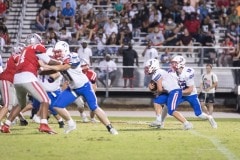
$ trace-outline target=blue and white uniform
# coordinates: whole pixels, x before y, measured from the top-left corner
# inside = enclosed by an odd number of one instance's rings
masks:
[[[95,93],[92,87],[91,83],[87,77],[82,71],[80,60],[77,53],[71,53],[66,56],[64,63],[68,63],[72,67],[67,70],[63,71],[61,71],[61,73],[65,79],[69,82],[69,87],[63,91],[62,92],[59,96],[58,98],[53,105],[54,107],[65,108],[75,101],[79,96],[83,96],[88,104],[89,108],[93,111],[98,107],[97,100]]]
[[[61,74],[57,79],[53,80],[49,75],[40,75],[38,76],[39,82],[43,87],[47,93],[48,96],[51,102],[50,103],[49,109],[53,115],[57,115],[57,112],[54,110],[53,105],[53,104],[60,94],[61,93],[61,89],[60,87],[62,80],[63,76]],[[34,108],[39,108],[40,106],[40,102],[34,98],[33,97],[32,104]]]
[[[166,93],[163,93],[158,96],[154,99],[154,103],[161,104],[166,104],[168,108],[168,114],[171,115],[176,109],[181,102],[182,94],[182,90],[179,86],[177,82],[174,77],[164,70],[162,69],[157,69],[154,73],[152,77],[152,80],[156,82],[162,78],[162,85],[165,92],[166,90]]]
[[[192,86],[193,86],[193,91],[188,95],[183,95],[182,98],[181,102],[187,101],[188,102],[189,102],[194,111],[195,115],[198,116],[202,114],[202,111],[200,103],[198,98],[197,91],[194,80],[194,69],[193,69],[189,67],[184,67],[181,73],[179,74],[175,71],[171,69],[168,71],[170,75],[172,75],[177,81],[180,87],[184,90],[189,87]]]

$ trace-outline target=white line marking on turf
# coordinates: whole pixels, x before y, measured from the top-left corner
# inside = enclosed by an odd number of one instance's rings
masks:
[[[205,138],[212,142],[212,143],[217,149],[219,151],[229,160],[234,160],[238,159],[233,153],[220,142],[217,138],[209,136],[204,135],[196,131],[192,130],[190,132],[195,135],[200,137]]]

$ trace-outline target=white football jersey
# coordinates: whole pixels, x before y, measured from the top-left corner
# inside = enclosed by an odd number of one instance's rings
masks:
[[[86,83],[89,81],[89,80],[86,75],[82,72],[82,69],[80,65],[80,60],[77,54],[78,53],[72,53],[66,56],[69,58],[67,63],[71,65],[71,68],[67,69],[69,70],[61,71],[61,73],[66,80],[69,81],[69,87],[72,89],[76,89],[81,87]]]
[[[45,91],[49,92],[53,92],[59,90],[60,88],[60,87],[62,80],[63,76],[61,75],[56,79],[52,82],[49,82],[49,80],[50,76],[48,75],[39,75],[38,77],[39,81],[42,85],[45,90]]]
[[[170,69],[169,71],[169,75],[170,73],[177,81],[179,85],[183,90],[190,86],[194,86],[193,90],[190,95],[188,96],[197,94],[197,91],[194,80],[194,69],[193,69],[189,67],[184,67],[181,74],[178,74],[174,71]]]
[[[161,78],[163,78],[162,85],[164,90],[165,90],[169,93],[171,91],[176,89],[180,89],[180,88],[177,82],[174,77],[170,74],[168,74],[168,72],[162,69],[157,69],[159,70],[155,70],[157,71],[153,74],[152,79],[153,80],[156,82]]]

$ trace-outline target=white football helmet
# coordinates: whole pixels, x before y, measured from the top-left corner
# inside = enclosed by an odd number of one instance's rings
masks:
[[[55,45],[53,49],[54,55],[55,53],[55,58],[57,59],[61,59],[63,58],[69,54],[70,54],[69,44],[67,42],[63,41],[58,41]]]
[[[173,58],[171,61],[172,62],[176,62],[177,64],[173,66],[174,68],[178,69],[182,67],[185,67],[186,61],[186,59],[182,56],[178,55],[174,57]]]
[[[26,37],[25,42],[26,45],[32,45],[41,44],[43,42],[41,36],[35,33],[31,34],[30,34]]]
[[[150,59],[146,62],[145,67],[145,71],[147,74],[151,74],[155,72],[156,70],[160,68],[160,65],[159,60],[155,59]]]
[[[18,43],[17,45],[13,47],[13,53],[17,54],[21,54],[21,53],[24,49],[26,46],[24,43]]]

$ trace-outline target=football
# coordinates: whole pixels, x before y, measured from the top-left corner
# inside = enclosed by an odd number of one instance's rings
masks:
[[[157,83],[155,81],[151,80],[149,84],[149,90],[153,92],[157,91]],[[150,87],[151,85],[151,89]]]

